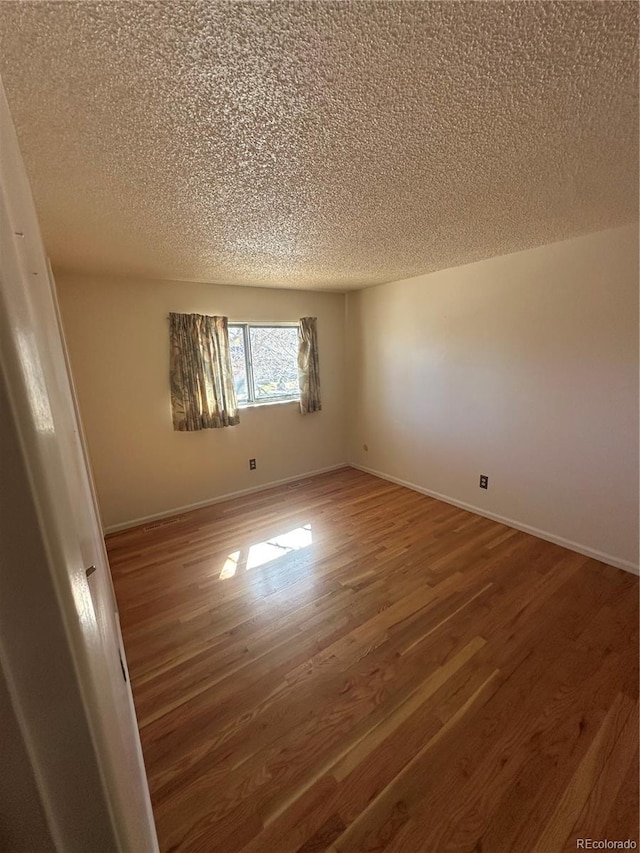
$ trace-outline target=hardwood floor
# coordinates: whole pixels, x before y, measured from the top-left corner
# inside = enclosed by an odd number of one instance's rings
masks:
[[[167,851],[272,853],[336,851],[452,851],[547,853],[576,850],[576,838],[638,841],[638,579],[627,573],[353,469],[346,469],[188,513],[156,529],[137,528],[107,538],[161,849]]]

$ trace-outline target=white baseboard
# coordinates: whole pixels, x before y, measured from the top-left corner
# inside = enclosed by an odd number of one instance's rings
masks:
[[[470,504],[374,469],[352,463],[339,464],[266,483],[253,487],[228,493],[198,502],[173,508],[168,510],[109,526],[104,529],[105,535],[121,531],[242,496],[263,491],[278,486],[348,467],[356,469],[431,497],[530,534],[542,539],[636,575],[640,574],[640,567],[629,561],[623,560],[524,523],[486,510],[475,505]]]
[[[215,504],[248,494],[260,492],[277,486],[305,479],[345,468],[352,467],[346,462],[324,468],[265,483],[261,485],[228,493],[198,502],[181,506],[121,523],[105,527],[102,533],[106,535],[139,526],[151,522]]]
[[[501,523],[571,550],[636,575],[640,574],[640,567],[629,561],[623,560],[572,541],[513,519],[490,512],[484,509],[428,489],[377,470],[368,468],[354,463],[350,463],[351,467],[418,492],[476,514]]]

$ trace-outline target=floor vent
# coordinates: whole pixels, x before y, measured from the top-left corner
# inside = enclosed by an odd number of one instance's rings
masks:
[[[184,518],[180,517],[157,520],[159,521],[143,527],[143,531],[149,531],[166,526],[177,524],[183,522]]]

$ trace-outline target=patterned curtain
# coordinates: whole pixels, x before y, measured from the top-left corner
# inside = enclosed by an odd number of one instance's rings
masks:
[[[298,372],[300,392],[300,408],[303,415],[321,410],[319,364],[317,338],[317,318],[313,317],[300,318],[298,332]]]
[[[228,318],[219,316],[207,316],[195,314],[180,314],[170,313],[170,380],[173,429],[181,431],[190,431],[231,426],[239,424],[239,413],[236,400],[228,338]]]

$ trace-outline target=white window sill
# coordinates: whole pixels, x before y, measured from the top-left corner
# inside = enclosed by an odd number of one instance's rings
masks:
[[[299,405],[299,398],[290,398],[292,399],[276,400],[268,400],[257,402],[241,403],[237,404],[239,409],[244,409],[261,408],[267,406],[271,406],[291,404]]]

